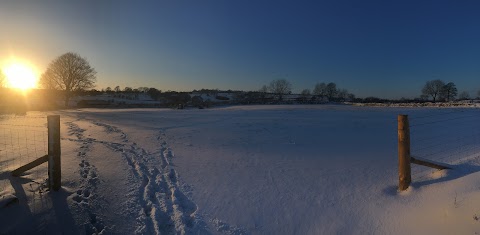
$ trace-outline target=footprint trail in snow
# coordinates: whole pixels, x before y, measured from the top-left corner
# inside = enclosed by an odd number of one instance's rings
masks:
[[[82,179],[81,188],[72,199],[79,205],[86,204],[85,208],[89,211],[86,201],[94,199],[94,194],[98,181],[95,167],[84,158],[90,147],[95,144],[100,144],[115,152],[120,153],[123,158],[129,166],[129,190],[127,194],[128,200],[124,203],[125,207],[124,212],[135,218],[135,234],[176,234],[207,233],[205,225],[200,216],[196,216],[197,205],[188,198],[182,191],[182,187],[178,180],[178,175],[171,163],[174,153],[167,143],[164,132],[158,133],[156,138],[159,143],[159,148],[153,152],[148,151],[129,139],[126,133],[117,127],[99,122],[93,122],[94,126],[103,128],[102,140],[84,137],[84,130],[74,123],[68,123],[71,135],[75,135],[82,144],[78,155],[81,159],[80,168]],[[100,232],[99,228],[91,232]]]
[[[79,172],[81,177],[80,184],[80,188],[71,197],[77,207],[87,215],[87,218],[84,224],[85,233],[90,234],[97,234],[105,232],[108,228],[104,224],[103,219],[95,213],[97,205],[101,199],[99,199],[96,193],[99,181],[96,167],[90,163],[86,157],[90,151],[95,140],[91,138],[84,137],[84,130],[74,123],[72,121],[67,123],[69,130],[69,135],[73,135],[78,139],[69,139],[71,140],[79,142],[80,144],[79,150],[77,154],[81,161],[79,165],[80,169]]]

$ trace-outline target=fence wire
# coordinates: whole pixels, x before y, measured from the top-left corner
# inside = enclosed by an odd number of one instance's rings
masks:
[[[48,154],[48,139],[47,120],[46,116],[32,115],[14,116],[16,115],[0,115],[0,192],[9,191],[14,191],[10,181],[11,177],[10,175],[11,171],[34,160]],[[43,164],[28,171],[27,171],[23,177],[27,178],[36,183],[43,184],[47,178],[47,165]],[[31,187],[38,187],[32,184]]]
[[[424,115],[418,114],[409,115],[411,144],[411,156],[418,157],[440,162],[454,165],[474,158],[480,156],[480,109],[464,108],[456,108],[452,109],[429,110],[429,113]],[[427,169],[420,167],[422,166],[412,165],[412,174],[423,174]]]

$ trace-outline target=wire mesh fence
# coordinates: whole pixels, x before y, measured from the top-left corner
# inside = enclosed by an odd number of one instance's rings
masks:
[[[434,110],[428,114],[410,115],[411,156],[454,165],[463,162],[468,161],[476,157],[480,156],[480,110],[469,108],[456,108],[450,109]],[[412,174],[422,175],[428,170],[420,166],[412,165]]]
[[[11,171],[42,156],[47,155],[48,151],[48,140],[47,119],[45,115],[25,115],[21,116],[11,115],[0,115],[0,192],[5,191],[11,191],[10,176]],[[23,176],[39,184],[44,184],[47,177],[47,165],[43,164],[26,172]]]

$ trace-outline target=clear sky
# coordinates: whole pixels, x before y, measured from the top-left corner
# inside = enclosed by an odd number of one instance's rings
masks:
[[[343,1],[339,0],[325,1],[202,0],[142,1],[85,0],[81,1],[49,0],[0,0],[0,64],[13,57],[30,63],[41,74],[50,61],[66,52],[75,52],[86,58],[97,71],[97,89],[119,86],[139,87],[144,86],[167,90],[189,91],[194,89],[209,88],[240,90],[255,90],[275,79],[284,78],[291,82],[296,93],[306,88],[312,89],[317,82],[334,82],[360,97],[371,96],[394,98],[419,96],[421,88],[427,80],[438,79],[455,83],[460,92],[465,90],[475,94],[480,88],[480,1]]]

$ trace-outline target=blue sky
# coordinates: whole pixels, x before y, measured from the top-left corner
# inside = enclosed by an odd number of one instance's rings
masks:
[[[13,56],[33,63],[40,74],[52,59],[68,51],[76,52],[88,59],[98,72],[97,88],[113,87],[117,85],[134,87],[145,86],[166,90],[186,91],[203,88],[212,88],[242,90],[255,90],[275,79],[285,78],[293,84],[294,91],[298,92],[305,88],[312,89],[317,82],[336,82],[339,87],[347,89],[360,97],[371,96],[394,98],[419,96],[421,88],[427,80],[438,79],[455,82],[460,91],[467,90],[474,96],[480,88],[480,2],[472,1],[241,1],[68,1],[3,0],[0,4],[0,61]]]

